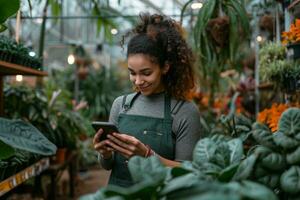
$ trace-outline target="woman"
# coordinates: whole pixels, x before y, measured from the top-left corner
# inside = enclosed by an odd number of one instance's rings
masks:
[[[100,161],[103,167],[108,170],[112,169],[109,184],[115,184],[121,186],[129,186],[133,184],[130,174],[127,167],[127,161],[133,156],[137,156],[147,157],[153,155],[158,156],[162,163],[169,167],[179,166],[181,161],[186,160],[191,160],[193,148],[200,137],[200,116],[196,106],[191,102],[187,101],[187,95],[195,86],[192,66],[194,59],[191,51],[182,36],[182,30],[179,24],[165,16],[145,14],[141,16],[141,22],[130,33],[134,35],[130,40],[127,48],[128,68],[130,76],[130,80],[133,84],[137,92],[132,94],[119,97],[114,101],[111,109],[109,121],[113,123],[117,126],[120,133],[115,133],[109,136],[107,140],[99,142],[99,138],[103,131],[100,129],[94,137],[94,149],[100,153]]]

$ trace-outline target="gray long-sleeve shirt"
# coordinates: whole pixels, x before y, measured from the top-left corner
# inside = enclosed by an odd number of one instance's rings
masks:
[[[200,114],[197,107],[194,103],[187,101],[181,101],[171,98],[171,113],[173,120],[172,131],[175,136],[175,160],[179,161],[188,160],[192,160],[192,155],[194,147],[197,142],[200,138]],[[145,96],[141,94],[136,98],[132,106],[126,113],[130,115],[137,115],[164,118],[164,93],[160,93],[158,94],[154,94],[149,96]],[[123,96],[119,96],[121,97],[116,98],[112,106],[110,114],[109,121],[118,126],[118,118],[119,114],[124,112],[124,109],[122,107]],[[100,159],[102,166],[106,169],[110,169],[112,164],[112,160],[106,160]]]

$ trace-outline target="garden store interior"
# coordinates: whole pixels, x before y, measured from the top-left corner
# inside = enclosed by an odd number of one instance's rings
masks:
[[[170,0],[160,1],[152,0],[0,0],[0,199],[15,200],[23,199],[30,200],[76,199],[85,200],[112,199],[154,199],[245,200],[300,200],[300,0]],[[183,27],[181,35],[190,47],[195,57],[194,65],[196,85],[188,94],[188,101],[193,103],[200,114],[200,139],[195,142],[191,160],[181,161],[177,167],[165,166],[161,160],[147,145],[146,158],[136,156],[126,161],[135,184],[129,187],[108,185],[110,171],[103,168],[100,164],[101,155],[95,150],[93,139],[96,132],[92,125],[94,121],[108,121],[113,102],[117,97],[134,92],[133,86],[129,79],[132,74],[128,67],[126,52],[127,40],[121,45],[123,38],[139,21],[141,13],[159,14],[173,19]]]

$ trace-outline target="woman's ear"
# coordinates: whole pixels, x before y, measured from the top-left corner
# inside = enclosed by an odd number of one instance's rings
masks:
[[[164,75],[169,71],[170,67],[171,66],[167,63],[165,63],[164,68],[163,66],[162,72]]]

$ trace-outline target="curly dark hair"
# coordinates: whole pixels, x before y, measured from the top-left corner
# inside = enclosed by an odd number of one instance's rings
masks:
[[[165,16],[156,14],[152,15],[144,13],[140,15],[141,21],[131,31],[124,35],[121,44],[123,45],[126,37],[133,35],[128,44],[127,49],[127,57],[133,54],[141,53],[150,56],[152,62],[158,63],[161,68],[168,64],[169,66],[169,71],[163,77],[163,81],[168,94],[177,99],[187,99],[189,92],[195,88],[195,81],[193,64],[195,60],[191,48],[188,47],[187,43],[183,37],[183,30],[179,23]]]

